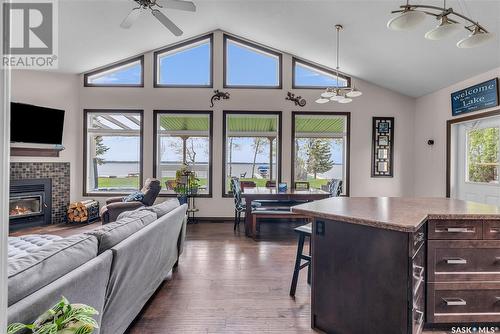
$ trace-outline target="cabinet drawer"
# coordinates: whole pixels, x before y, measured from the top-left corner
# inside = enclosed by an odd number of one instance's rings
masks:
[[[461,281],[465,280],[470,281],[495,280],[500,280],[500,241],[467,241],[463,240],[447,241],[442,241],[432,240],[428,242],[428,260],[429,282]]]
[[[428,221],[428,239],[466,239],[470,240],[481,239],[483,238],[482,227],[482,221],[478,220],[439,220],[434,219]]]
[[[485,220],[483,223],[483,238],[492,240],[495,239],[500,240],[500,220]]]
[[[428,283],[428,321],[435,323],[456,323],[479,322],[496,322],[500,317],[500,282],[492,283]]]

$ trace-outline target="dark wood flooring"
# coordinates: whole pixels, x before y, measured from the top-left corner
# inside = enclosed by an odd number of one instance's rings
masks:
[[[291,226],[286,224],[263,224],[261,228],[261,240],[257,242],[245,237],[241,226],[242,233],[233,233],[232,225],[227,223],[202,223],[188,226],[187,241],[178,268],[166,282],[160,287],[128,330],[128,334],[182,334],[215,333],[226,334],[285,333],[318,333],[310,328],[310,288],[307,284],[305,269],[300,276],[295,299],[288,296],[296,249],[296,237]],[[37,230],[25,230],[20,234],[33,233],[50,233],[65,236],[81,232],[95,227],[99,224],[75,226],[57,225]],[[427,332],[434,334],[440,334],[445,332]]]

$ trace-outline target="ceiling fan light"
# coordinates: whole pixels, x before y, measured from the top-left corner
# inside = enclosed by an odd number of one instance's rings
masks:
[[[403,31],[410,30],[416,27],[425,20],[426,16],[427,15],[423,12],[410,9],[405,11],[399,15],[393,18],[387,23],[387,27],[392,30],[399,31]]]
[[[345,98],[341,95],[336,95],[332,97],[331,96],[330,100],[338,102],[339,101]]]
[[[323,98],[330,98],[336,95],[335,94],[334,92],[327,91],[323,92],[320,96]]]
[[[461,25],[458,23],[453,23],[448,20],[446,16],[443,16],[439,25],[435,28],[429,31],[425,34],[425,38],[429,40],[441,40],[454,35],[456,33],[461,30]]]
[[[321,104],[328,103],[330,100],[326,98],[320,98],[315,101],[315,102],[319,104]]]
[[[355,98],[361,96],[363,93],[360,91],[354,88],[355,89],[353,89],[346,94],[346,97],[353,98]]]
[[[338,101],[339,103],[344,104],[350,103],[354,100],[352,98],[346,97]]]
[[[494,38],[493,34],[482,31],[477,27],[476,27],[473,33],[467,37],[461,40],[457,43],[457,47],[460,48],[473,48],[478,47],[485,44]]]

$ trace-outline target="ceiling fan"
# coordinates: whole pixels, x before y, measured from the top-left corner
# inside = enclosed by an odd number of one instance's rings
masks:
[[[194,3],[190,1],[176,0],[133,0],[140,6],[135,8],[134,8],[122,22],[120,26],[125,29],[130,28],[137,19],[144,13],[149,10],[153,16],[176,36],[180,36],[184,33],[179,27],[160,11],[161,8],[175,9],[178,10],[194,12],[196,11],[196,7]]]

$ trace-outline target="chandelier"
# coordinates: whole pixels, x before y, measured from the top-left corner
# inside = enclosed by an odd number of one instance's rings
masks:
[[[472,48],[480,46],[493,39],[493,34],[487,31],[479,22],[475,21],[464,15],[454,11],[453,8],[447,8],[445,0],[444,1],[443,7],[439,7],[430,5],[411,5],[408,0],[406,5],[401,5],[399,10],[392,11],[392,14],[401,13],[401,14],[391,19],[387,24],[388,28],[397,31],[405,31],[410,30],[416,27],[425,20],[427,16],[434,16],[439,23],[436,27],[425,34],[425,38],[429,40],[441,40],[454,35],[462,30],[462,24],[457,20],[465,20],[467,24],[463,27],[469,32],[469,36],[462,39],[457,43],[457,48]]]
[[[343,26],[339,24],[335,25],[337,35],[336,54],[336,86],[332,87],[328,87],[315,102],[321,104],[327,103],[331,101],[337,102],[343,104],[352,102],[353,98],[361,96],[363,93],[354,87],[345,87],[339,85],[339,54],[340,32],[343,31]]]

